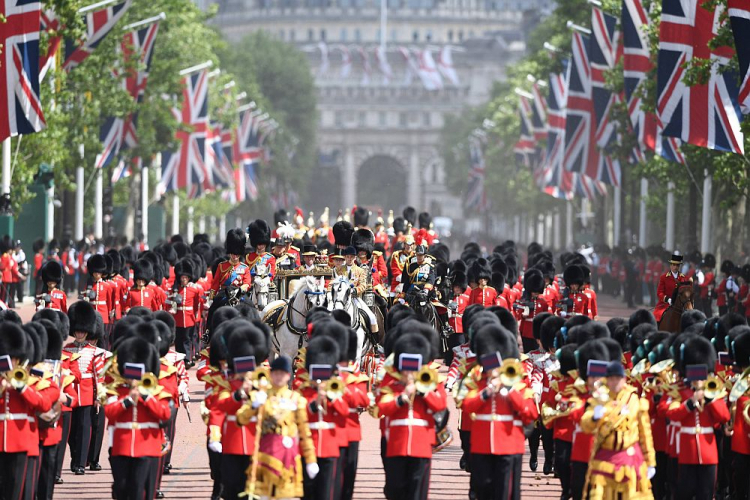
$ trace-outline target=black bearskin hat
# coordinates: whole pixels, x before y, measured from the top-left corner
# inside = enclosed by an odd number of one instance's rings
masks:
[[[271,236],[271,231],[264,219],[258,219],[248,225],[248,230],[250,243],[253,248],[257,248],[258,245],[264,245],[268,246],[270,244]],[[244,253],[244,251],[240,253]]]
[[[180,277],[184,275],[189,277],[190,281],[194,280],[195,271],[193,263],[190,259],[185,258],[177,262],[174,269],[174,272],[176,284],[179,284],[180,280]]]
[[[88,259],[87,263],[87,267],[89,274],[98,273],[104,274],[106,271],[106,260],[104,256],[100,254],[94,254]]]
[[[353,222],[355,227],[360,227],[367,226],[369,218],[370,213],[366,208],[362,207],[356,207],[353,213]]]
[[[41,275],[43,283],[54,282],[59,285],[61,283],[63,276],[63,271],[62,266],[58,262],[54,260],[50,260],[44,264],[41,268]]]
[[[406,222],[411,223],[412,227],[416,227],[417,217],[417,212],[415,208],[410,206],[403,209],[402,214]]]
[[[731,351],[733,351],[735,361],[738,366],[744,368],[750,366],[750,328],[741,326],[735,328],[742,332],[734,339]]]
[[[120,274],[123,264],[123,260],[122,256],[119,251],[114,249],[110,249],[106,255],[112,259],[112,274]]]
[[[527,292],[532,293],[538,293],[540,294],[544,292],[545,285],[544,278],[541,271],[537,269],[531,269],[524,274],[524,288]]]
[[[401,217],[396,217],[393,222],[393,227],[394,233],[405,233],[406,229],[406,224],[405,220]]]
[[[341,356],[339,345],[333,338],[321,336],[314,336],[308,344],[305,359],[305,366],[307,370],[311,365],[316,364],[325,365],[329,365],[335,368]]]
[[[551,316],[544,320],[540,328],[540,338],[543,348],[547,351],[555,347],[555,339],[558,333],[565,323],[564,319],[558,316]]]
[[[713,269],[716,265],[716,258],[713,254],[709,253],[707,253],[704,257],[701,266]]]
[[[492,271],[490,266],[486,259],[480,258],[475,261],[472,265],[472,271],[477,280],[485,279],[490,282],[492,275]]]
[[[225,241],[225,249],[227,254],[244,255],[245,253],[245,247],[247,242],[247,238],[245,234],[240,228],[228,230]]]
[[[721,272],[726,274],[730,274],[735,266],[731,260],[726,260],[722,262],[720,269]]]
[[[454,271],[451,275],[452,287],[458,287],[464,291],[468,286],[468,280],[465,272],[459,271]]]
[[[421,212],[418,216],[419,228],[430,229],[430,226],[432,222],[432,218],[430,214],[427,212]]]
[[[628,328],[631,333],[635,327],[641,324],[650,324],[657,328],[657,323],[651,311],[646,309],[639,309],[634,312],[630,315],[628,322]]]
[[[134,280],[142,280],[148,283],[154,279],[154,269],[153,265],[149,260],[145,259],[139,259],[134,262],[133,266],[133,270]]]
[[[85,332],[93,336],[96,332],[97,324],[97,315],[93,306],[89,303],[85,301],[77,301],[68,308],[68,315],[70,322],[70,331],[73,335],[76,332]]]
[[[588,360],[610,361],[609,351],[604,343],[600,340],[589,340],[577,348],[576,353],[576,357],[579,376],[584,379],[588,376]]]
[[[478,359],[485,355],[499,352],[503,360],[508,359],[517,359],[519,355],[518,345],[515,336],[502,326],[490,324],[482,327],[476,334],[475,339],[476,354]]]
[[[327,337],[333,339],[337,344],[339,348],[339,354],[340,356],[338,361],[342,362],[347,360],[349,352],[349,329],[337,321],[328,319],[330,320],[317,321],[314,328],[314,338],[323,337]]]
[[[565,344],[558,352],[557,359],[560,363],[560,371],[563,375],[567,375],[571,371],[577,369],[576,357],[575,353],[577,349],[577,344]]]
[[[710,341],[704,337],[698,336],[689,338],[680,348],[681,352],[678,369],[683,376],[686,374],[686,367],[690,365],[698,365],[703,364],[707,365],[709,372],[714,372],[716,361],[716,352]]]
[[[57,360],[61,359],[62,351],[63,339],[58,327],[55,323],[47,319],[40,319],[32,322],[40,325],[44,328],[47,339],[47,345],[45,355],[45,359]]]
[[[346,221],[339,221],[334,224],[332,229],[334,237],[334,243],[338,246],[349,246],[351,242],[354,231],[352,224]]]
[[[351,246],[354,246],[358,252],[364,249],[363,247],[365,244],[369,244],[371,249],[374,244],[374,234],[368,229],[362,228],[354,231],[351,237],[350,241]]]
[[[422,359],[422,364],[429,364],[431,360],[431,349],[428,340],[424,337],[418,334],[410,333],[404,333],[397,338],[393,346],[394,362],[394,366],[398,367],[399,356],[404,353],[421,355]]]
[[[43,250],[45,245],[43,239],[39,238],[40,239],[35,240],[32,245],[32,249],[34,253],[38,253],[39,251]]]
[[[126,363],[140,363],[144,364],[146,372],[158,375],[160,370],[160,361],[156,346],[150,343],[144,338],[137,336],[131,336],[118,344],[116,351],[118,367],[120,374],[124,373]]]
[[[0,356],[7,355],[13,358],[17,358],[24,362],[27,358],[26,341],[26,334],[20,325],[12,322],[5,321],[0,324]]]
[[[278,209],[274,214],[274,225],[277,227],[281,224],[288,222],[289,218],[289,212],[285,209],[281,208],[283,209]]]
[[[582,270],[580,266],[573,264],[566,267],[563,273],[563,278],[567,287],[575,284],[582,286],[584,282],[584,275]]]

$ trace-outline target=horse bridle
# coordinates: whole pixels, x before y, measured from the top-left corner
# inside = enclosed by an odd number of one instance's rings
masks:
[[[336,303],[337,304],[342,304],[343,308],[346,309],[346,305],[349,301],[349,297],[352,291],[352,287],[350,283],[350,285],[346,290],[343,300],[338,298],[337,297],[335,301],[334,299],[333,307],[335,308]],[[343,279],[340,283],[344,283]]]

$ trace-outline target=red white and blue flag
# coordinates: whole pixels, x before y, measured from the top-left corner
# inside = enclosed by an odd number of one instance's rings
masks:
[[[595,140],[594,109],[592,95],[592,88],[591,67],[588,48],[590,43],[589,37],[580,33],[573,33],[571,64],[568,69],[565,143],[563,163],[567,170],[594,178],[598,175],[599,153]]]
[[[547,139],[547,109],[546,102],[540,90],[540,82],[535,82],[532,86],[532,94],[533,98],[532,103],[532,121],[534,138],[538,141]]]
[[[625,97],[627,101],[629,117],[641,150],[635,154],[638,159],[643,158],[642,149],[656,150],[656,116],[652,113],[647,113],[643,108],[643,102],[638,88],[645,84],[648,72],[653,68],[650,60],[648,36],[645,30],[648,25],[648,16],[641,0],[623,0],[621,24],[623,44],[623,61]]]
[[[727,65],[735,54],[732,47],[722,46],[714,48],[710,46],[722,22],[722,10],[720,6],[713,10],[704,9],[704,3],[696,0],[663,0],[659,43],[657,93],[657,111],[659,120],[664,125],[663,136],[679,138],[685,142],[706,148],[744,154],[743,135],[740,129],[741,114],[738,99],[737,73],[718,67]],[[689,86],[684,82],[686,63],[693,59],[711,60],[711,73],[707,83]]]
[[[235,176],[235,186],[238,201],[249,200],[256,200],[258,196],[258,187],[256,171],[256,167],[262,160],[264,156],[261,140],[261,128],[267,120],[267,114],[248,109],[240,112],[239,119],[240,124],[237,132],[234,157],[236,165]]]
[[[123,55],[123,60],[126,67],[134,65],[139,69],[126,69],[125,75],[120,75],[120,70],[113,70],[115,77],[122,76],[122,88],[138,103],[142,102],[146,87],[152,60],[154,44],[158,30],[159,23],[155,23],[146,27],[126,34],[120,44],[119,49]],[[96,167],[100,168],[108,165],[118,156],[120,151],[136,147],[138,142],[136,133],[137,113],[135,112],[124,118],[110,117],[106,119],[100,130],[100,139],[103,145],[103,152],[98,158]]]
[[[599,149],[598,162],[593,171],[590,164],[587,170],[589,176],[610,185],[619,186],[621,178],[621,168],[619,160],[610,155],[610,151],[617,143],[617,128],[614,121],[610,120],[610,114],[615,106],[620,102],[619,95],[610,91],[606,86],[605,73],[613,68],[622,54],[622,47],[616,18],[605,13],[595,6],[592,10],[592,34],[589,45],[589,57],[591,68],[591,91],[593,107],[594,138]]]
[[[208,74],[206,70],[202,70],[183,77],[183,92],[181,109],[174,108],[173,113],[176,119],[181,123],[181,128],[175,133],[178,144],[177,152],[165,151],[162,155],[162,186],[164,191],[175,191],[184,188],[190,198],[196,198],[202,193],[206,175],[206,140],[208,129]]]
[[[37,0],[0,0],[0,17],[4,17],[4,22],[0,24],[0,140],[13,136],[38,132],[46,127],[40,98],[39,75],[39,46],[41,3]]]
[[[233,175],[233,169],[224,156],[221,126],[218,122],[213,122],[209,128],[207,136],[206,179],[203,187],[207,190],[216,190],[230,187],[234,184]]]
[[[469,151],[470,167],[465,205],[468,210],[481,211],[487,208],[488,206],[484,184],[485,184],[485,163],[483,153],[483,144],[481,139],[472,136],[469,140]]]
[[[113,168],[111,182],[113,184],[123,179],[129,178],[132,174],[134,168],[138,171],[140,171],[142,167],[142,161],[140,157],[135,157],[129,162],[124,159],[120,159],[115,167]]]
[[[728,12],[734,37],[739,64],[741,79],[741,83],[739,91],[739,102],[741,106],[742,113],[746,114],[750,113],[750,2],[747,0],[728,0]]]
[[[41,20],[40,31],[50,33],[48,40],[47,49],[46,53],[40,55],[39,63],[40,67],[39,80],[42,81],[48,71],[54,64],[56,55],[61,43],[61,37],[51,35],[57,32],[61,29],[61,24],[53,9],[47,9],[41,13]]]
[[[531,99],[524,95],[518,94],[519,102],[520,136],[514,147],[514,151],[517,163],[527,167],[534,167],[536,164],[536,150],[534,138],[532,134],[533,126],[531,114],[532,112]]]
[[[122,3],[108,6],[104,8],[87,13],[84,17],[84,22],[86,26],[86,34],[83,41],[64,40],[64,61],[62,65],[63,69],[68,72],[83,62],[98,46],[105,37],[109,34],[131,6],[133,0],[126,0]]]

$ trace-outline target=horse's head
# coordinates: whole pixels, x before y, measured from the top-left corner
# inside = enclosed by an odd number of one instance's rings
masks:
[[[325,283],[323,278],[316,278],[313,276],[305,276],[302,287],[299,291],[305,295],[308,309],[324,306],[326,300]]]
[[[331,283],[331,302],[329,305],[329,309],[347,309],[349,305],[353,291],[353,286],[344,276],[338,276]]]
[[[256,275],[253,281],[252,295],[256,306],[260,311],[268,305],[268,300],[270,285],[270,277],[267,273],[262,276],[257,274]]]
[[[673,304],[679,308],[683,309],[691,309],[694,295],[694,285],[692,281],[682,281],[677,284],[673,297]]]
[[[255,269],[255,274],[256,278],[261,278],[268,277],[268,269],[267,265],[263,264],[256,264]]]

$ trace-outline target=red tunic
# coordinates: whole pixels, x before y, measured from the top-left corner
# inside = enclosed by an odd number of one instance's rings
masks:
[[[126,315],[131,308],[140,306],[145,307],[153,311],[160,310],[156,305],[156,300],[155,293],[152,287],[145,287],[141,289],[132,288],[128,291],[123,304],[123,311]]]
[[[105,407],[105,413],[110,431],[112,456],[143,457],[160,457],[164,439],[164,435],[159,423],[170,418],[170,411],[167,401],[150,395],[146,398],[140,397],[132,404],[129,399],[130,389],[126,386],[122,386],[117,389],[118,395],[110,398]]]
[[[189,284],[188,286],[180,288],[176,293],[182,297],[182,303],[175,307],[176,312],[173,313],[177,327],[186,328],[194,326],[200,317],[201,307],[203,300],[203,289],[193,284]]]
[[[348,419],[349,407],[343,396],[333,401],[329,399],[325,410],[315,405],[309,404],[318,399],[318,390],[309,386],[301,390],[301,394],[308,402],[307,407],[309,427],[312,435],[316,457],[321,458],[334,458],[340,456],[340,448],[344,442],[348,443],[348,434],[345,426],[337,425],[337,420],[343,423],[340,418]],[[318,411],[312,412],[313,405]]]
[[[469,303],[470,298],[468,294],[465,293],[458,296],[454,299],[457,304],[457,309],[453,313],[449,319],[449,324],[453,329],[457,333],[463,333],[462,317],[465,310]]]
[[[360,411],[366,409],[370,403],[367,387],[368,377],[363,375],[350,364],[349,368],[338,368],[346,385],[346,389],[344,395],[344,399],[348,406],[348,415],[346,420],[345,433],[348,442],[357,442],[361,440]]]
[[[545,299],[538,295],[534,302],[534,307],[529,309],[529,316],[524,316],[524,310],[516,308],[513,311],[516,318],[519,323],[519,329],[522,337],[529,338],[534,338],[533,333],[533,320],[536,315],[546,312],[550,312],[550,308]]]
[[[717,399],[706,405],[702,412],[696,409],[690,410],[686,402],[693,395],[693,389],[685,388],[679,392],[683,402],[675,402],[671,404],[666,412],[666,418],[680,424],[678,439],[678,452],[677,456],[679,464],[690,464],[713,465],[718,463],[718,454],[714,429],[729,421],[730,415],[724,399]]]
[[[667,301],[671,299],[677,286],[678,282],[683,281],[687,278],[682,273],[678,274],[676,278],[670,271],[660,276],[657,288],[657,304],[654,310],[654,315],[657,322],[659,322],[663,314],[669,306]]]
[[[110,324],[112,320],[112,316],[115,310],[113,285],[102,280],[100,280],[92,285],[92,290],[96,293],[96,297],[90,303],[101,315],[105,325]]]
[[[9,388],[0,396],[0,414],[4,414],[4,418],[0,423],[0,453],[12,453],[23,452],[30,454],[35,452],[38,456],[39,439],[35,429],[35,412],[47,412],[51,407],[52,403],[49,398],[45,398],[39,391],[28,385],[21,390]],[[32,429],[32,420],[34,424]]]
[[[61,289],[55,289],[48,293],[52,299],[49,303],[45,303],[44,308],[47,308],[60,311],[67,314],[67,296]],[[36,295],[37,301],[41,301],[43,294]],[[37,304],[36,311],[41,310],[41,304]]]
[[[497,296],[497,292],[494,288],[490,286],[482,287],[480,286],[471,291],[469,302],[470,305],[476,304],[480,304],[485,307],[489,307],[493,305],[495,300]]]

